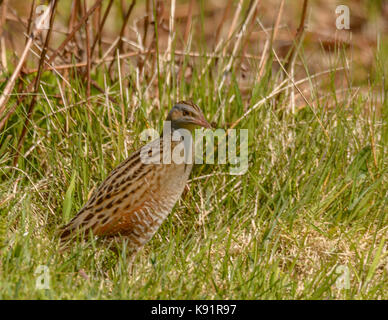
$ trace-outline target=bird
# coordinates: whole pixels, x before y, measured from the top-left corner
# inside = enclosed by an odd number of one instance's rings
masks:
[[[193,165],[191,161],[181,163],[157,161],[142,161],[142,152],[146,151],[150,156],[153,147],[160,146],[159,151],[152,155],[151,159],[161,158],[183,140],[174,141],[174,132],[185,128],[191,133],[196,127],[213,128],[206,120],[202,111],[193,101],[178,101],[169,112],[164,125],[168,122],[171,126],[171,135],[165,135],[165,128],[159,137],[136,151],[120,164],[109,174],[82,208],[71,221],[59,229],[60,243],[68,243],[77,236],[83,236],[90,234],[109,241],[123,239],[127,241],[127,251],[132,255],[136,254],[154,235],[172,210],[182,193],[192,170]],[[164,147],[166,142],[171,143],[171,149],[166,151]]]

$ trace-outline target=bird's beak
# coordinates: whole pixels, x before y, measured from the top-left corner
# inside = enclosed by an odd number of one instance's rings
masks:
[[[201,119],[197,119],[195,120],[195,124],[205,128],[207,128],[211,129],[212,127],[203,116]]]

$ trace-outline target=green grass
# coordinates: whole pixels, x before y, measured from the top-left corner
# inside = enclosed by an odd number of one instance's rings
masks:
[[[130,65],[117,83],[108,83],[109,93],[118,103],[113,103],[103,94],[93,90],[91,100],[86,104],[84,83],[75,76],[70,78],[70,87],[50,73],[44,75],[38,101],[17,166],[13,166],[12,159],[24,121],[28,101],[19,107],[0,134],[0,299],[299,299],[388,299],[387,209],[388,195],[388,104],[382,75],[386,74],[383,57],[377,52],[376,78],[359,90],[349,83],[348,87],[336,88],[334,71],[326,77],[331,80],[326,88],[312,74],[304,80],[308,85],[310,106],[301,100],[293,114],[290,109],[291,97],[288,91],[277,99],[268,99],[245,117],[236,128],[249,130],[249,168],[246,174],[239,176],[229,175],[229,165],[199,165],[193,170],[189,187],[154,237],[137,256],[131,266],[124,249],[117,258],[102,245],[77,243],[68,251],[60,253],[55,231],[75,215],[104,177],[142,143],[139,138],[140,132],[149,127],[161,130],[162,122],[173,102],[181,98],[191,98],[200,105],[208,119],[223,127],[234,122],[259,101],[271,95],[281,81],[269,63],[262,81],[257,81],[257,69],[253,61],[247,99],[239,87],[240,76],[232,70],[222,85],[222,68],[228,61],[212,61],[208,67],[206,58],[189,61],[194,64],[192,79],[178,83],[173,72],[170,86],[166,84],[167,71],[173,67],[161,60],[160,71],[150,87],[147,81],[137,83],[135,68]],[[49,266],[50,289],[36,289],[36,268],[40,265]],[[339,267],[348,269],[350,286],[346,289],[337,288]],[[104,68],[92,76],[104,88]],[[154,98],[159,86],[159,98]]]

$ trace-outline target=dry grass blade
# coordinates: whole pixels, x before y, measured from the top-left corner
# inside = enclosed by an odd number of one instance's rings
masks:
[[[86,35],[85,39],[86,45],[85,44],[86,49],[87,65],[85,74],[87,82],[86,91],[87,100],[89,99],[91,90],[91,79],[90,75],[91,63],[91,58],[90,37],[90,22],[89,24],[90,19],[88,18],[85,23],[85,30]],[[83,12],[84,16],[87,11],[87,7],[86,0],[84,0],[83,5]]]
[[[254,0],[249,10],[246,18],[244,22],[241,27],[240,31],[237,37],[237,40],[234,46],[232,55],[228,63],[225,68],[225,71],[229,71],[231,68],[234,60],[237,54],[237,52],[240,48],[240,46],[243,36],[245,33],[248,25],[251,21],[256,11],[257,6],[259,2],[259,0]]]
[[[175,36],[175,23],[174,25],[175,17],[175,7],[176,3],[175,0],[171,0],[170,16],[169,23],[169,32],[167,46],[167,52],[165,56],[165,60],[168,62],[166,63],[170,62],[172,66],[171,57],[171,52],[173,39]],[[170,85],[171,69],[169,68],[167,72],[166,81],[167,85]]]
[[[17,152],[14,159],[14,165],[18,164],[17,163],[20,152],[27,130],[27,126],[31,116],[33,112],[37,97],[36,93],[38,92],[40,83],[41,76],[44,68],[44,63],[48,46],[52,32],[54,19],[58,0],[53,0],[50,4],[50,8],[46,10],[44,15],[41,19],[37,21],[36,25],[38,29],[36,30],[43,30],[44,25],[43,24],[47,16],[44,16],[46,14],[50,14],[50,18],[49,27],[46,37],[45,41],[40,58],[38,72],[36,77],[34,80],[34,94],[31,101],[27,112],[27,116],[18,142],[17,148]],[[33,38],[31,36],[31,41]]]
[[[5,43],[5,36],[3,33],[3,27],[5,24],[6,19],[7,9],[8,0],[4,0],[2,4],[1,3],[0,16],[0,47],[1,53],[0,51],[1,59],[1,64],[3,71],[7,72],[8,67],[7,66],[6,50]]]
[[[237,21],[238,21],[242,8],[242,6],[243,0],[240,0],[238,4],[237,8],[234,15],[232,23],[229,29],[229,30],[226,40],[225,38],[225,43],[226,45],[224,46],[223,55],[225,55],[228,47],[229,42],[233,34],[236,30]]]
[[[99,40],[100,42],[102,35],[102,31],[103,29],[109,13],[111,9],[113,2],[113,0],[110,0],[110,1],[104,13],[103,19],[102,20],[99,26],[99,28],[97,32],[91,48],[91,55],[93,58],[94,49],[95,51],[95,47],[97,44]]]
[[[136,0],[132,0],[132,2],[130,6],[125,15],[123,23],[121,28],[118,42],[116,45],[115,49],[117,48],[117,49],[120,55],[122,48],[123,43],[122,39],[124,35],[125,29],[129,20],[131,14],[134,7],[136,3]],[[109,67],[109,69],[110,71],[113,65],[114,61],[113,59]],[[117,50],[113,50],[115,51]]]
[[[97,0],[97,1],[82,18],[79,22],[71,31],[66,38],[61,44],[52,54],[48,62],[50,65],[58,55],[60,53],[64,50],[66,46],[69,42],[75,35],[78,30],[82,27],[90,15],[92,15],[97,8],[101,5],[102,0]]]
[[[222,18],[219,24],[218,25],[216,32],[215,40],[214,44],[214,48],[217,47],[220,40],[221,31],[223,26],[225,23],[230,11],[230,9],[232,5],[233,0],[228,0],[228,2],[223,12]]]
[[[265,47],[263,51],[262,58],[259,69],[258,78],[259,81],[262,77],[265,69],[265,63],[267,60],[270,51],[276,38],[280,22],[283,11],[284,4],[284,0],[282,0],[279,6],[277,17],[275,21],[273,30],[269,42],[267,42]]]
[[[305,27],[305,23],[308,5],[308,0],[304,0],[303,5],[301,17],[298,29],[297,30],[294,41],[294,47],[293,45],[289,54],[288,53],[288,58],[285,64],[285,68],[288,72],[290,70],[291,66],[294,62],[299,48],[301,44],[303,38]]]
[[[30,34],[31,33],[32,23],[33,25],[32,20],[34,14],[35,6],[35,2],[37,1],[33,0],[31,3],[30,12],[28,20],[27,30],[27,34]],[[29,39],[26,39],[26,43],[28,40]]]
[[[184,49],[188,48],[188,43],[192,22],[193,8],[195,0],[190,0],[187,13],[187,18],[183,42],[184,40]],[[178,81],[180,81],[183,75],[183,63],[184,59],[182,59],[181,62],[179,71],[178,76]]]
[[[3,91],[0,97],[0,116],[2,115],[6,107],[6,104],[8,101],[15,84],[15,82],[19,75],[22,67],[28,55],[28,53],[32,45],[35,36],[36,36],[43,30],[42,26],[44,22],[48,17],[51,12],[51,9],[45,10],[45,11],[37,22],[35,27],[31,33],[26,44],[22,54],[16,67],[11,77],[8,81],[6,86]],[[53,1],[50,8],[52,8]],[[56,3],[56,1],[53,2]]]

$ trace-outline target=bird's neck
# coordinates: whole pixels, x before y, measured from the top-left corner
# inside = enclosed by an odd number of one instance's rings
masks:
[[[172,122],[170,124],[171,127],[164,127],[162,133],[161,132],[161,137],[165,136],[167,134],[171,133],[171,137],[173,135],[175,131],[182,129],[188,130],[192,135],[196,126],[192,124],[183,125]]]

